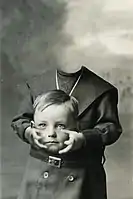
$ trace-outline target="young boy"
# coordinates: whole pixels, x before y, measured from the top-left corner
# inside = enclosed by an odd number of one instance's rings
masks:
[[[67,147],[67,142],[70,141],[68,133],[64,133],[63,129],[71,130],[73,133],[77,133],[78,129],[78,104],[77,100],[73,97],[68,95],[64,92],[60,90],[54,90],[42,95],[38,96],[35,101],[33,106],[34,108],[34,115],[33,120],[31,123],[31,127],[36,129],[40,138],[38,142],[41,147],[32,147],[30,154],[31,156],[28,163],[21,191],[19,195],[19,199],[67,199],[65,198],[74,199],[84,199],[84,196],[87,192],[87,186],[85,190],[86,183],[84,184],[85,177],[84,175],[85,171],[86,163],[81,161],[83,157],[78,157],[78,149],[73,152],[69,152],[64,155],[59,154],[63,149]],[[84,138],[81,144],[81,148],[84,147]],[[79,136],[82,136],[80,132],[79,131]]]
[[[33,128],[34,127],[40,131],[38,134],[42,137],[39,140],[40,144],[44,144],[44,148],[45,148],[47,152],[54,153],[56,154],[60,152],[60,150],[64,148],[64,143],[68,138],[68,134],[61,131],[63,129],[74,130],[78,130],[78,120],[77,122],[78,114],[78,104],[77,100],[73,97],[68,96],[67,94],[60,90],[55,90],[47,93],[43,95],[37,97],[35,101],[33,106],[35,111],[34,114],[34,121],[31,122]]]
[[[69,135],[69,139],[65,143],[66,147],[59,151],[60,156],[65,157],[63,166],[66,165],[66,160],[65,154],[70,160],[70,156],[72,161],[77,161],[76,165],[78,166],[82,163],[85,163],[86,160],[89,161],[89,166],[87,162],[87,173],[85,173],[85,179],[83,184],[87,183],[87,194],[81,197],[84,199],[107,199],[106,178],[105,171],[103,166],[103,162],[104,153],[106,146],[110,145],[116,142],[119,138],[122,132],[122,129],[119,121],[117,105],[118,105],[118,89],[91,71],[86,67],[82,66],[79,71],[73,72],[72,69],[73,66],[66,68],[69,70],[62,69],[50,70],[34,78],[26,83],[28,89],[24,96],[23,102],[21,105],[17,115],[13,119],[11,124],[14,131],[23,141],[29,143],[36,148],[40,147],[44,148],[47,147],[39,142],[40,136],[36,134],[36,129],[30,127],[30,123],[33,118],[34,111],[33,108],[33,104],[35,99],[38,95],[53,89],[59,89],[65,91],[69,95],[75,97],[78,101],[79,111],[78,118],[80,133],[77,131],[73,131],[66,129],[61,130]],[[74,185],[78,178],[75,178],[73,185]],[[83,187],[84,193],[86,189],[83,185]],[[33,154],[33,146],[31,151]],[[36,153],[34,151],[34,156]]]

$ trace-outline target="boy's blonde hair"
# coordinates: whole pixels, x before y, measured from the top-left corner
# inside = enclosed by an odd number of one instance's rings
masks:
[[[49,106],[52,105],[58,105],[65,104],[68,109],[70,110],[73,115],[75,119],[77,119],[79,111],[78,108],[78,103],[77,99],[72,96],[70,96],[63,91],[61,90],[54,90],[50,91],[46,93],[39,95],[35,100],[33,105],[34,111],[34,112],[37,111],[41,111],[41,112]]]

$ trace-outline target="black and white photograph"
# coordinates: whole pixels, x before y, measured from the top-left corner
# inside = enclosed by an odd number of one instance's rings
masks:
[[[1,67],[0,72],[1,76],[0,103],[1,112],[0,155],[0,199],[133,199],[133,0],[32,0],[1,0]]]

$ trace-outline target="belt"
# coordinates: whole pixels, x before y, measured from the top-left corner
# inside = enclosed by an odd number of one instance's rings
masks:
[[[91,161],[86,158],[78,159],[70,160],[60,157],[49,155],[45,153],[43,153],[40,151],[32,148],[30,152],[30,155],[35,158],[45,162],[49,165],[55,167],[59,168],[63,167],[78,168],[84,168],[90,165],[99,164],[101,164],[101,162],[96,160],[94,162],[94,160],[92,161],[91,159]]]

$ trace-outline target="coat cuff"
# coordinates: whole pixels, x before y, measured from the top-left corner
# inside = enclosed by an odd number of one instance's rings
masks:
[[[103,146],[103,144],[102,140],[101,131],[99,129],[95,128],[93,129],[83,130],[82,132],[85,138],[86,145],[93,147],[99,147]]]
[[[16,124],[12,123],[11,126],[17,135],[25,142],[29,144],[28,140],[25,138],[25,131],[30,125],[30,123],[28,122],[26,122],[24,123],[18,127]]]

